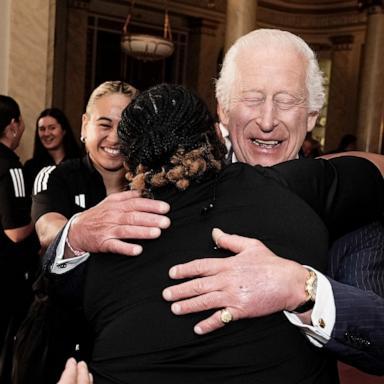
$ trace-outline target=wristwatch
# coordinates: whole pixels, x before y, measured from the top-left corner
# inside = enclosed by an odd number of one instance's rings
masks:
[[[303,304],[294,309],[293,312],[298,313],[303,313],[313,308],[314,304],[315,304],[317,287],[317,276],[315,272],[309,269],[307,269],[309,273],[307,278],[305,282],[305,286],[306,300]]]

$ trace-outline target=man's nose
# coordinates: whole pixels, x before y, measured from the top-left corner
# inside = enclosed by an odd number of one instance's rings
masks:
[[[260,128],[263,132],[271,132],[278,124],[276,109],[274,104],[272,100],[267,99],[260,105],[258,113],[258,118],[257,116],[256,121]]]

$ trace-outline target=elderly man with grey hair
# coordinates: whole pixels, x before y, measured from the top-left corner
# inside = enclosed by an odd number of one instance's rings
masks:
[[[384,374],[384,248],[384,232],[382,223],[375,222],[334,242],[329,254],[329,274],[328,278],[317,272],[315,281],[310,280],[310,274],[301,284],[308,293],[308,302],[300,304],[300,292],[291,291],[292,282],[300,276],[300,267],[295,271],[286,269],[286,260],[271,260],[257,249],[253,240],[222,233],[215,237],[218,246],[229,249],[238,255],[231,259],[213,259],[199,260],[183,265],[176,266],[170,271],[172,278],[201,277],[183,284],[166,289],[163,294],[167,300],[178,301],[172,305],[173,313],[182,314],[214,308],[224,308],[231,313],[233,320],[264,315],[281,310],[287,310],[286,315],[292,323],[300,327],[314,344],[336,353],[338,358],[369,372]],[[297,157],[307,132],[312,131],[324,102],[323,79],[314,53],[302,39],[288,32],[268,29],[260,29],[241,37],[227,52],[216,88],[220,120],[228,134],[233,149],[232,159],[254,165],[270,166]],[[218,312],[196,326],[195,331],[202,334],[223,326]],[[373,154],[366,154],[368,158],[382,160]]]

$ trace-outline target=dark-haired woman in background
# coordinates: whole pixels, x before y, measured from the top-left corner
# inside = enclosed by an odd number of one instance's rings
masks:
[[[14,332],[25,315],[31,295],[29,276],[29,259],[34,250],[31,236],[33,229],[30,214],[31,203],[30,198],[26,193],[22,166],[15,151],[19,144],[25,129],[24,121],[23,121],[18,103],[11,97],[4,95],[0,95],[0,303],[1,307],[0,324],[0,382],[8,383],[9,366],[7,349],[8,341],[11,346]]]
[[[180,86],[160,85],[143,92],[124,110],[118,132],[127,171],[126,177],[131,188],[170,203],[172,225],[158,239],[140,242],[144,250],[140,257],[125,257],[115,254],[92,254],[75,273],[51,275],[52,289],[77,304],[81,303],[94,337],[94,347],[90,368],[96,383],[227,383],[338,383],[334,361],[309,344],[300,332],[288,322],[283,313],[231,323],[230,313],[222,312],[222,323],[230,323],[216,333],[200,336],[193,333],[193,326],[208,315],[199,313],[175,317],[161,296],[162,289],[172,284],[167,274],[171,266],[201,257],[229,257],[229,252],[215,248],[211,238],[211,230],[217,226],[228,232],[258,239],[271,250],[271,259],[276,253],[296,263],[313,265],[323,271],[327,261],[328,231],[318,215],[331,224],[330,229],[339,231],[372,219],[383,210],[383,180],[377,169],[368,161],[355,158],[324,160],[293,161],[269,168],[238,163],[224,167],[225,148],[216,134],[212,117],[204,103],[191,92]],[[359,220],[345,220],[343,216],[355,203]],[[83,288],[74,283],[81,275],[84,279]],[[312,274],[303,266],[303,277]],[[308,299],[303,286],[303,303]],[[287,310],[294,310],[291,303],[287,303]],[[355,183],[366,188],[351,188]]]
[[[36,123],[36,127],[34,144],[33,157],[25,162],[24,168],[26,183],[26,191],[31,194],[33,188],[33,184],[36,176],[42,168],[51,165],[57,165],[67,159],[81,157],[81,151],[79,146],[75,139],[71,126],[65,114],[59,108],[49,108],[42,111],[38,117]]]

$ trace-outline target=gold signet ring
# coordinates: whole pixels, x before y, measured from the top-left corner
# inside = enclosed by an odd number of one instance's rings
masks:
[[[220,314],[220,318],[223,323],[226,324],[232,321],[233,319],[233,317],[231,313],[228,309],[222,309]]]

